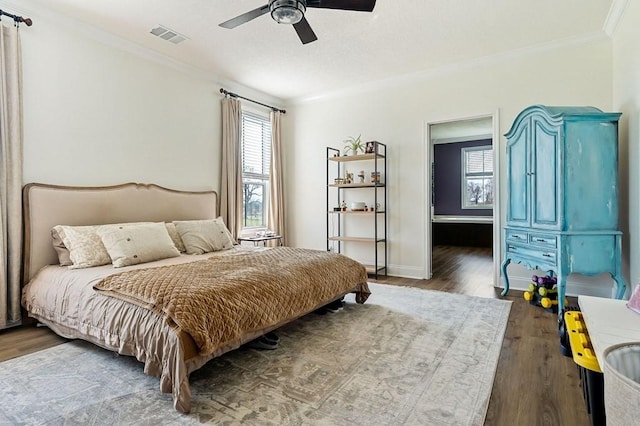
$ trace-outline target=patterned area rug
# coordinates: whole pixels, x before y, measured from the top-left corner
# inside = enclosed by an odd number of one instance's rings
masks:
[[[0,363],[0,424],[191,424],[196,423],[282,425],[482,425],[485,417],[511,302],[371,283],[372,295],[366,305],[356,305],[351,294],[344,309],[332,314],[310,314],[278,330],[281,341],[277,350],[240,349],[213,360],[191,375],[192,413],[183,416],[173,410],[171,396],[159,393],[159,379],[144,375],[141,364],[131,357],[118,356],[88,343],[76,341]]]

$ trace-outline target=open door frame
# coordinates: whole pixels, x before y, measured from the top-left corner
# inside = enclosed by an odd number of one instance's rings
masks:
[[[492,142],[494,165],[494,196],[493,219],[493,286],[500,287],[500,262],[502,251],[501,226],[501,175],[502,155],[499,119],[499,109],[492,113],[437,120],[431,120],[425,121],[423,134],[424,138],[424,156],[425,186],[426,190],[425,197],[425,253],[424,278],[429,280],[432,276],[432,228],[433,208],[432,204],[433,154],[433,144],[431,140],[431,125],[457,121],[461,121],[492,117]]]

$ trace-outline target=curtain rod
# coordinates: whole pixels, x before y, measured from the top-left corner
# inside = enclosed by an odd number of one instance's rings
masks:
[[[27,26],[31,26],[33,22],[30,18],[23,18],[23,17],[8,13],[0,9],[0,17],[4,15],[5,16],[7,16],[11,18],[17,23],[24,22]]]
[[[235,93],[231,92],[228,91],[221,87],[220,92],[226,96],[230,96],[235,98],[239,98],[271,109],[274,111],[279,112],[286,114],[286,110],[280,109],[276,107],[259,102],[239,95]]]

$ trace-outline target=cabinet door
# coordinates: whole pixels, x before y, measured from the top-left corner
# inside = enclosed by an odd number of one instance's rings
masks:
[[[571,231],[594,230],[617,230],[618,222],[618,171],[617,148],[617,124],[612,122],[592,121],[578,121],[567,123],[565,141],[567,148],[565,154],[564,168],[566,176],[566,185],[564,189],[564,198],[566,229]]]
[[[559,181],[560,177],[559,162],[562,156],[561,136],[559,128],[540,120],[533,120],[531,182],[531,226],[536,228],[551,229],[558,229],[561,224],[560,217],[560,206]]]
[[[507,223],[509,226],[522,227],[529,227],[531,223],[530,218],[530,190],[529,167],[530,157],[529,153],[530,147],[530,131],[529,126],[523,123],[512,137],[507,142]]]

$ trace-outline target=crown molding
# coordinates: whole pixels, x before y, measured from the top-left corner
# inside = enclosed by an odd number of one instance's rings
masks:
[[[622,18],[623,17],[629,3],[629,0],[613,0],[608,14],[606,18],[603,26],[603,30],[609,37],[613,37]]]
[[[63,28],[70,33],[79,35],[116,49],[130,53],[135,56],[143,58],[163,65],[186,74],[190,76],[212,82],[216,82],[220,80],[219,76],[201,69],[173,59],[163,54],[130,41],[122,38],[81,21],[53,11],[47,8],[31,6],[24,3],[16,3],[12,0],[4,0],[0,4],[5,3],[18,13],[24,15],[29,15],[34,21],[34,26],[38,25],[38,21],[50,22],[54,22],[56,26]]]
[[[603,32],[599,31],[584,35],[560,39],[523,48],[507,51],[470,60],[446,65],[439,67],[378,80],[325,93],[297,98],[288,99],[288,105],[299,105],[335,99],[387,89],[400,87],[435,78],[445,75],[449,75],[476,68],[484,65],[508,61],[537,53],[546,52],[574,46],[587,45],[610,40]]]
[[[151,49],[125,39],[91,25],[45,8],[26,5],[22,3],[17,3],[13,0],[0,0],[0,5],[4,8],[6,3],[15,14],[32,17],[36,26],[39,20],[54,22],[58,26],[73,34],[90,39],[113,48],[156,63],[167,67],[192,77],[217,86],[221,86],[249,97],[255,98],[267,104],[281,105],[285,103],[282,99],[230,79],[174,59],[168,56]]]
[[[549,42],[439,67],[373,81],[333,91],[286,99],[277,97],[216,74],[171,58],[163,54],[112,34],[85,23],[42,7],[37,7],[13,0],[0,0],[1,8],[9,7],[15,14],[31,17],[37,26],[39,18],[53,22],[67,30],[114,48],[121,50],[168,67],[193,77],[207,81],[213,84],[227,86],[234,91],[249,91],[251,96],[262,100],[266,103],[283,105],[283,107],[335,99],[402,86],[478,67],[483,65],[505,61],[537,53],[579,45],[585,45],[606,40],[614,33],[628,5],[629,0],[613,0],[609,13],[603,26],[603,31]]]

